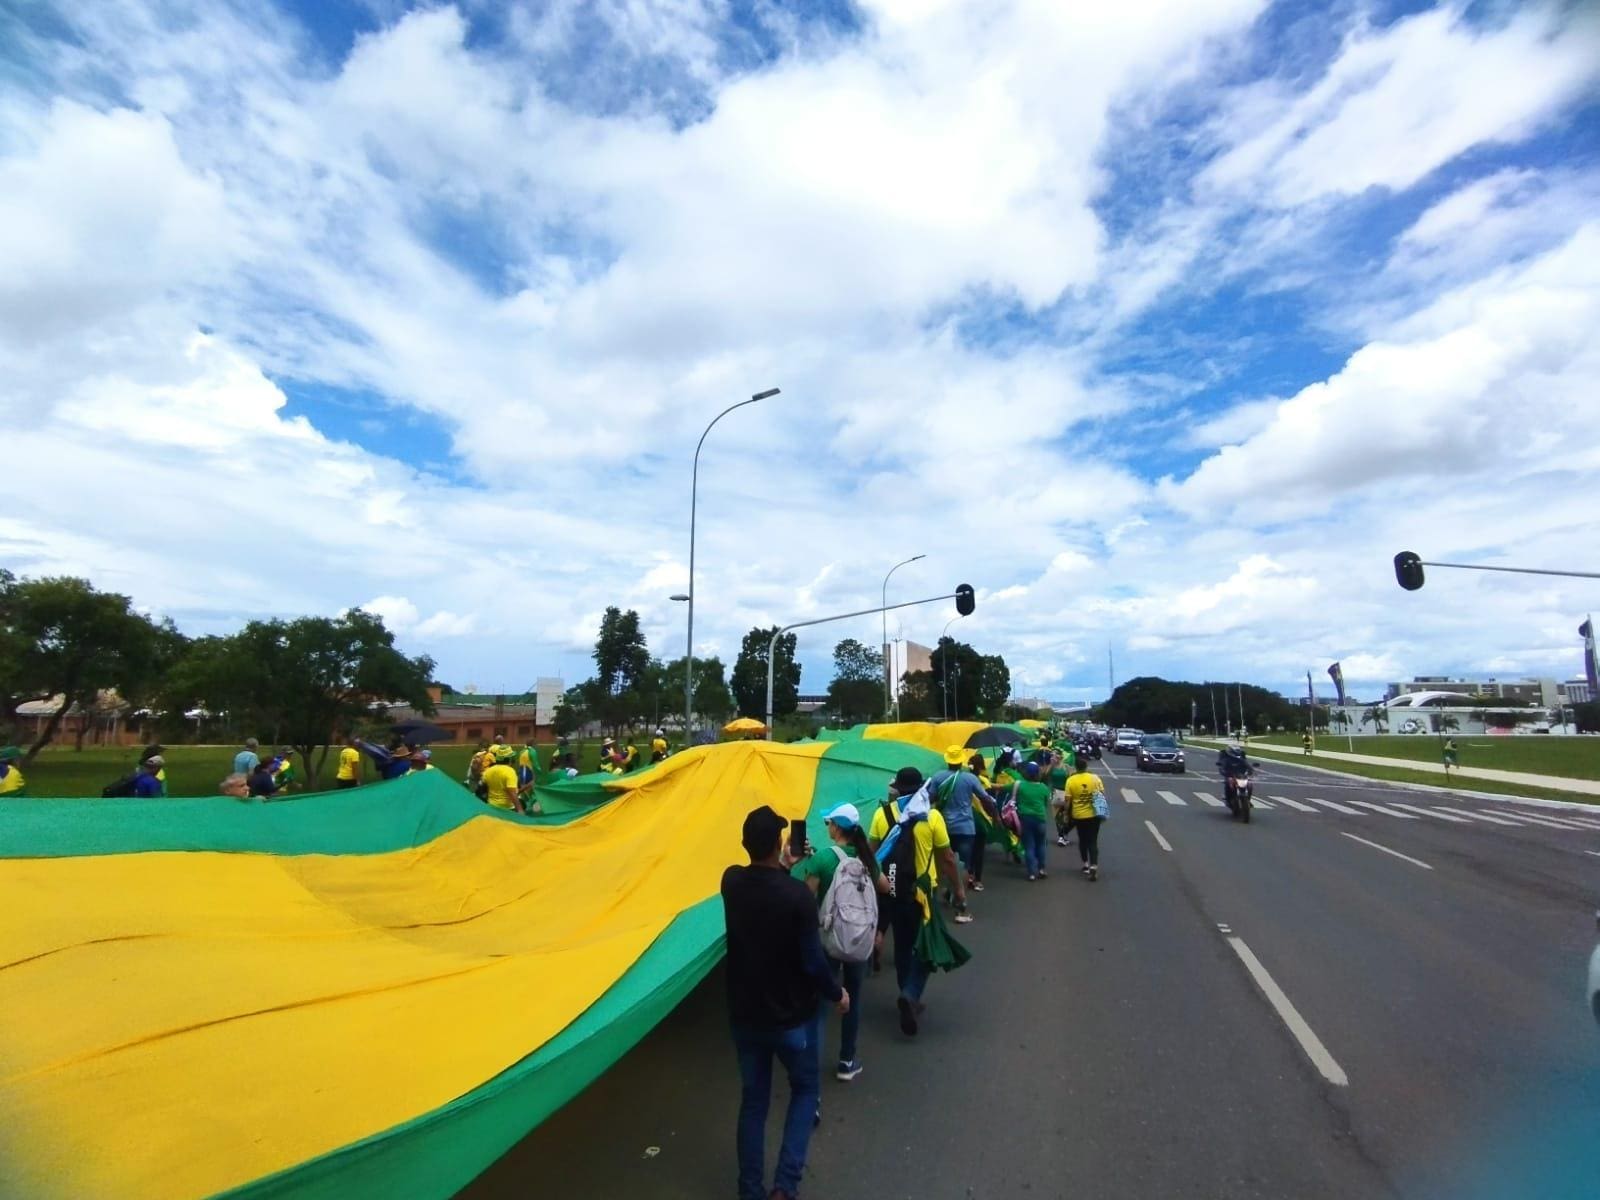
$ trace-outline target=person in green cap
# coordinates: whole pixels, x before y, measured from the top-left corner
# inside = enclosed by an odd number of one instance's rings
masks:
[[[0,798],[10,798],[22,795],[26,786],[26,782],[19,764],[21,757],[21,750],[13,744],[0,748]]]

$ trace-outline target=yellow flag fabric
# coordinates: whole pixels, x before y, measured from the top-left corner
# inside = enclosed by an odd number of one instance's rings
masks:
[[[252,853],[204,850],[0,858],[0,1196],[200,1198],[246,1184],[438,1109],[532,1053],[594,1003],[677,915],[716,894],[723,868],[746,859],[738,840],[743,814],[763,802],[790,818],[806,816],[825,745],[754,742],[689,750],[619,784],[627,796],[561,826],[536,826],[486,811],[423,843],[378,853]]]
[[[948,746],[964,746],[971,735],[990,727],[988,722],[951,721],[942,723],[926,722],[911,722],[872,724],[864,726],[863,739],[893,741],[912,744],[943,755]]]

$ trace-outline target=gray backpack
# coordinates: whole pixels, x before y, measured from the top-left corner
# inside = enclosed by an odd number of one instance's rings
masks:
[[[878,916],[877,893],[865,862],[847,855],[839,846],[834,849],[840,860],[822,904],[820,915],[821,941],[826,954],[841,962],[867,962],[873,952]]]

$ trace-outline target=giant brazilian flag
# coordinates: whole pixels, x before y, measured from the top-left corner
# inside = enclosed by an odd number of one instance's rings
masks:
[[[820,813],[847,799],[870,810],[899,766],[933,770],[939,758],[914,743],[868,739],[792,745],[745,741],[688,750],[634,776],[541,789],[555,815],[532,819],[487,808],[439,771],[413,773],[393,782],[263,804],[224,799],[14,800],[0,807],[0,1197],[448,1197],[615,1061],[706,974],[723,952],[719,881],[726,865],[747,861],[738,841],[744,813],[763,802],[789,818],[809,815],[820,843]]]

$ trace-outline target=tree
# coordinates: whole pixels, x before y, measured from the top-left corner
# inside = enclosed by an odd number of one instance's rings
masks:
[[[898,694],[899,714],[902,719],[914,721],[930,719],[941,714],[942,701],[933,670],[910,671],[902,676],[900,690]]]
[[[1360,719],[1361,725],[1371,724],[1374,728],[1374,734],[1387,732],[1388,726],[1389,710],[1381,705],[1373,704],[1364,709]]]
[[[975,699],[976,711],[986,719],[995,720],[1000,718],[1010,694],[1010,670],[1001,655],[985,655],[980,657]]]
[[[8,572],[0,573],[0,686],[4,692],[7,721],[14,721],[18,704],[61,694],[63,702],[49,718],[23,758],[31,764],[41,748],[51,742],[64,717],[74,705],[86,718],[102,690],[113,690],[129,702],[151,693],[173,654],[183,645],[182,635],[169,623],[158,624],[134,610],[128,596],[97,591],[88,581],[70,576],[19,580]]]
[[[692,663],[692,708],[694,713],[720,724],[731,716],[735,708],[734,698],[728,687],[726,668],[719,657],[697,658]],[[673,691],[673,699],[670,711],[677,713],[682,703],[686,661],[681,657],[667,664],[666,675]]]
[[[1342,732],[1348,732],[1352,723],[1351,718],[1344,709],[1334,709],[1330,718],[1330,725]]]
[[[1460,728],[1460,722],[1454,714],[1437,712],[1430,715],[1433,729],[1436,733],[1457,732]]]
[[[659,672],[652,677],[652,664],[637,612],[631,609],[624,612],[614,605],[604,611],[593,654],[597,674],[582,685],[588,710],[615,734],[624,726],[640,718],[649,700],[644,694],[660,681]]]
[[[290,621],[253,621],[231,637],[201,639],[171,674],[167,703],[181,711],[197,704],[213,712],[227,712],[299,751],[305,766],[308,786],[314,788],[333,735],[381,716],[385,703],[403,702],[424,715],[434,711],[427,691],[434,664],[428,656],[409,658],[399,651],[380,617],[355,609],[336,618],[306,617]]]
[[[834,652],[835,676],[828,689],[829,706],[838,716],[842,724],[881,719],[884,710],[883,675],[884,663],[881,651],[864,645],[854,638],[846,638],[837,643]]]
[[[552,720],[553,728],[559,737],[569,737],[592,719],[587,707],[584,686],[578,685],[566,690],[562,698],[556,706]]]
[[[768,647],[778,627],[752,629],[745,636],[732,673],[731,688],[740,714],[765,721]],[[797,708],[801,667],[795,659],[796,637],[792,632],[777,638],[773,677],[773,716],[778,717],[791,715]]]
[[[1600,700],[1569,704],[1568,711],[1572,722],[1579,733],[1600,733]]]

